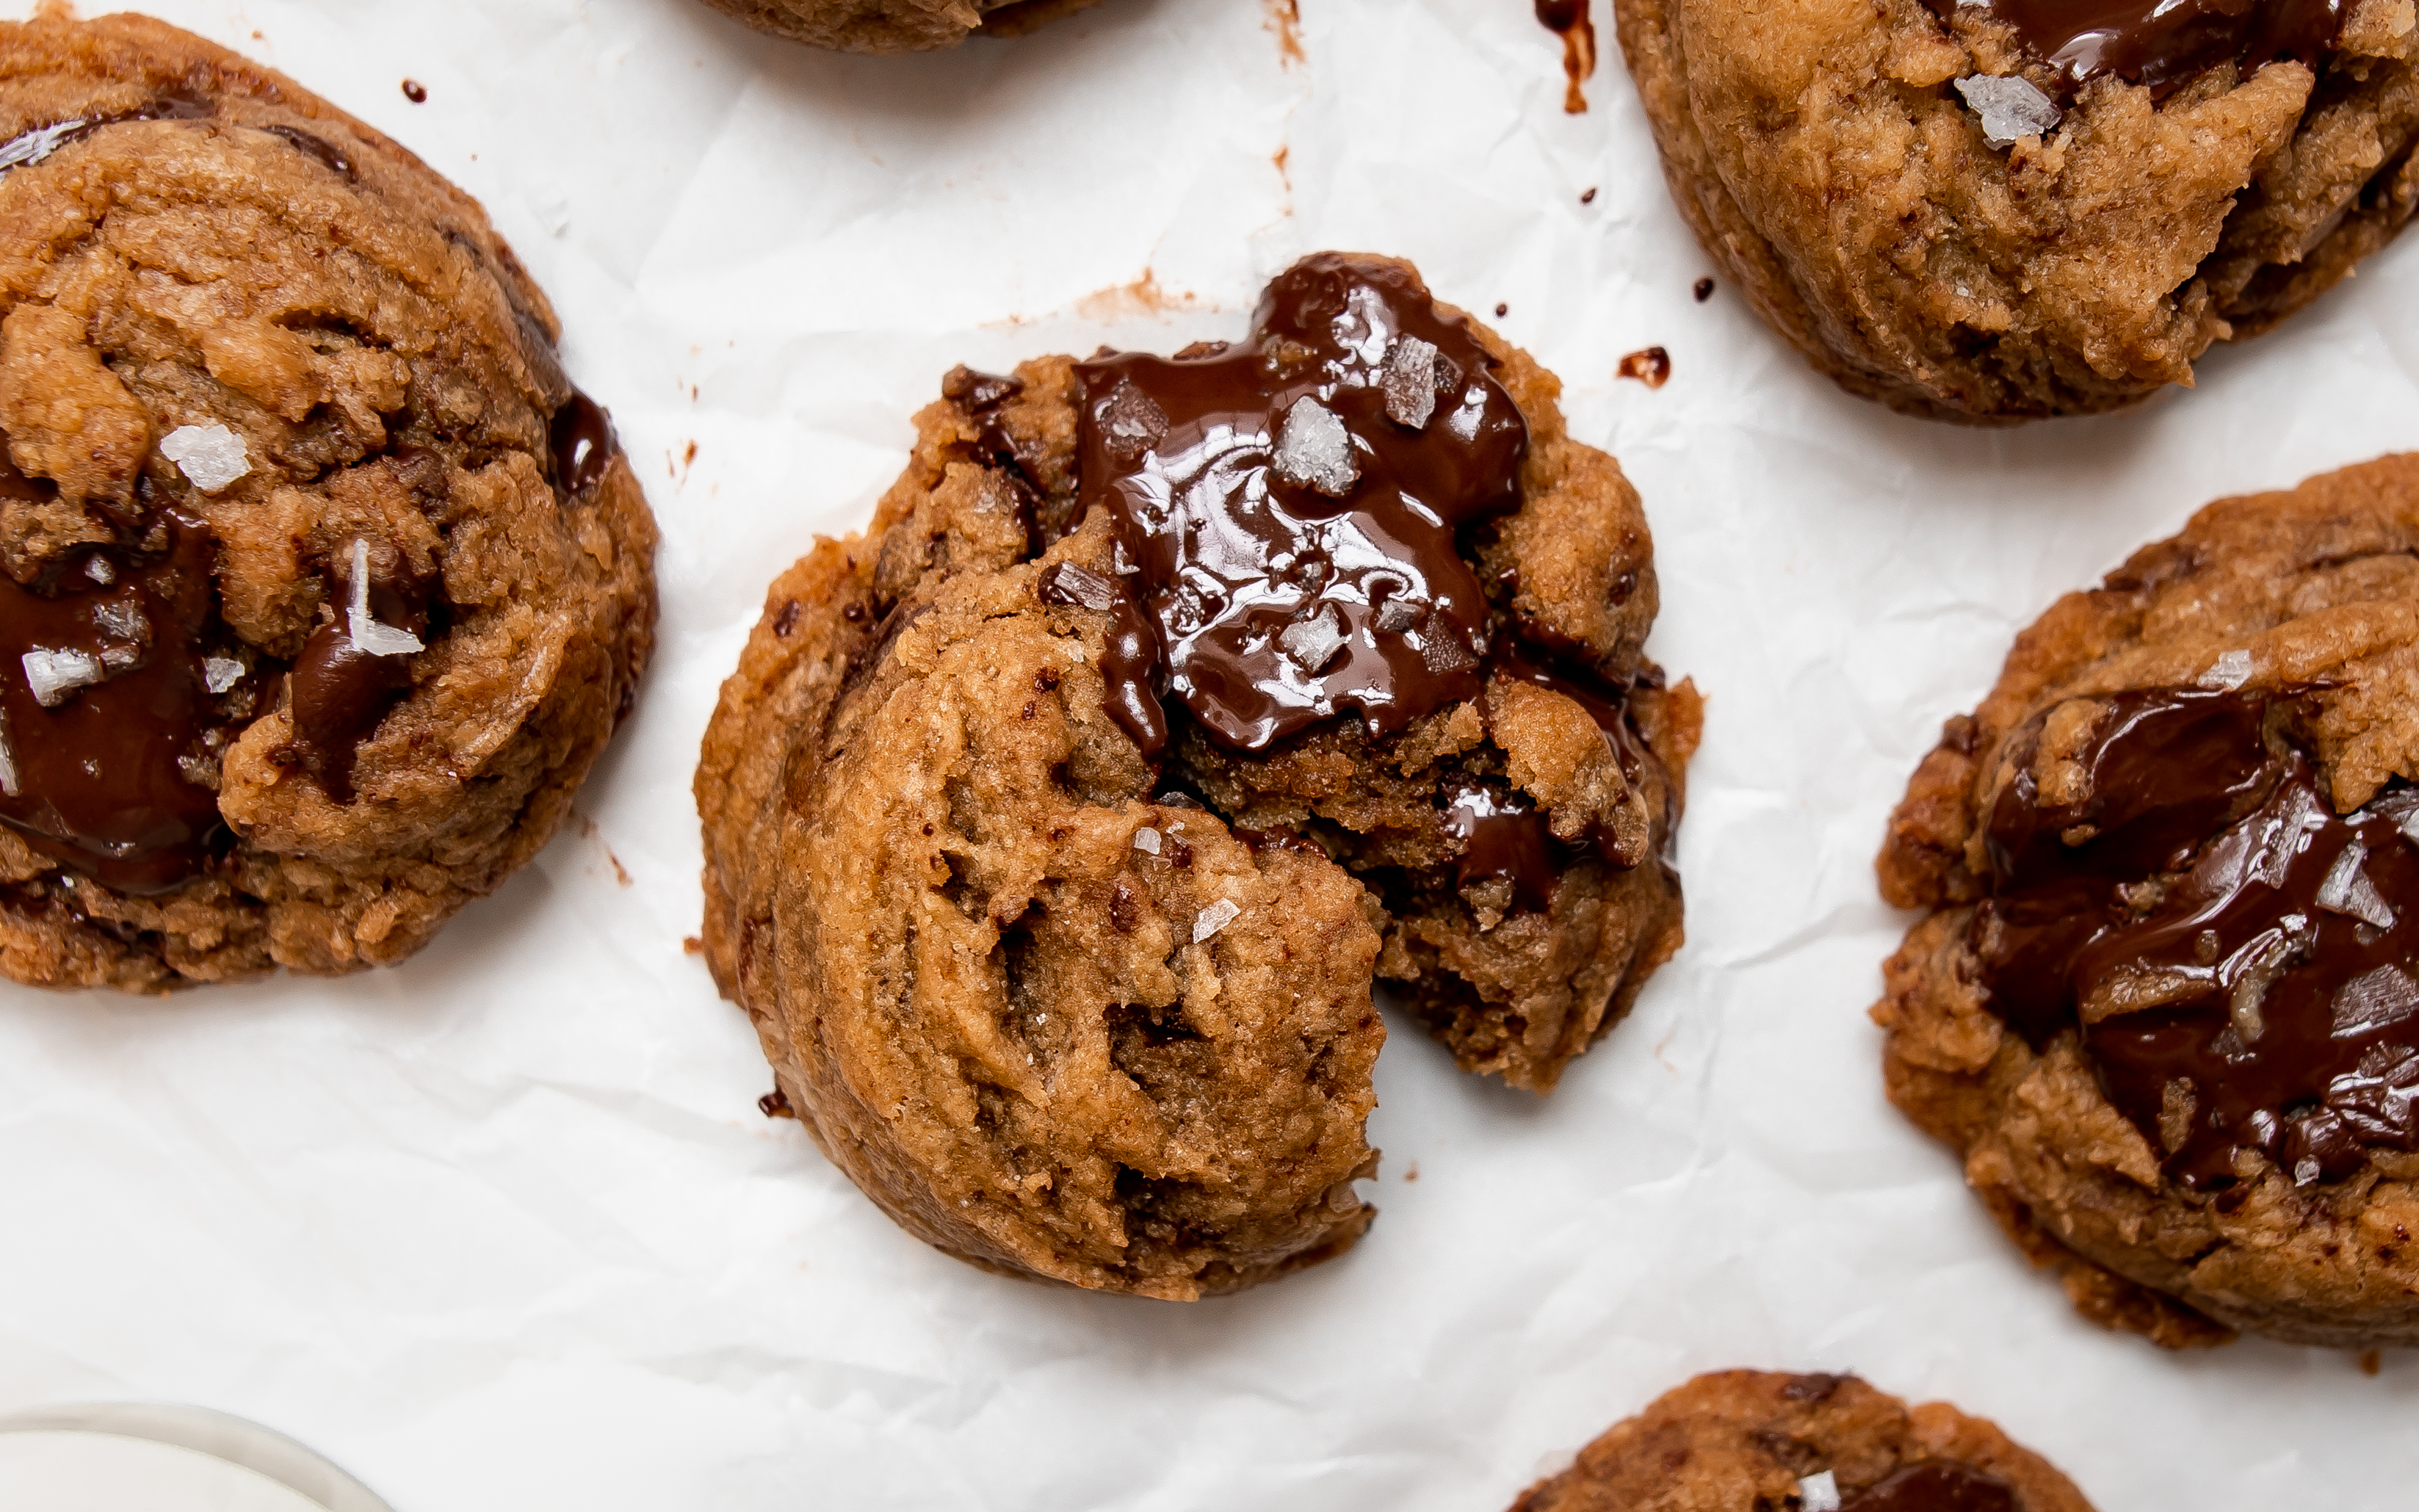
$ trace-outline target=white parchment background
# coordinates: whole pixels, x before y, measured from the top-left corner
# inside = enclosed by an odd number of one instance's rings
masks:
[[[2281,332],[2206,362],[2201,387],[2122,417],[1986,435],[1892,417],[1819,381],[1728,294],[1689,300],[1704,264],[1669,204],[1610,32],[1585,116],[1564,116],[1557,44],[1520,0],[1303,0],[1296,61],[1256,0],[1119,0],[1026,40],[909,60],[836,58],[756,38],[687,0],[152,0],[153,10],[283,69],[400,138],[483,199],[565,316],[569,367],[613,412],[662,522],[663,646],[636,717],[584,794],[578,828],[403,969],[337,983],[277,982],[153,1003],[0,991],[0,1411],[96,1396],[189,1400],[255,1418],[328,1451],[408,1512],[798,1508],[1497,1509],[1554,1458],[1697,1370],[1737,1365],[1843,1369],[1991,1415],[2067,1467],[2104,1510],[2410,1506],[2419,1472],[2419,1360],[2365,1378],[2348,1355],[2252,1343],[2185,1358],[2093,1330],[1991,1229],[1952,1164],[1885,1105],[1867,1008],[1903,921],[1878,903],[1868,869],[1887,808],[1941,722],[1985,688],[2015,627],[2205,501],[2419,443],[2419,246],[2396,248]],[[1465,1078],[1426,1041],[1399,1029],[1379,1066],[1380,1220],[1345,1260],[1246,1297],[1186,1307],[1048,1290],[980,1274],[907,1240],[753,1099],[770,1084],[748,1030],[681,943],[698,925],[695,742],[775,568],[867,515],[949,364],[1238,334],[1262,281],[1300,253],[1330,246],[1399,253],[1564,376],[1575,432],[1617,453],[1648,501],[1664,593],[1654,651],[1712,700],[1682,841],[1691,943],[1547,1104]],[[1676,375],[1660,393],[1612,378],[1620,355],[1667,346]]]

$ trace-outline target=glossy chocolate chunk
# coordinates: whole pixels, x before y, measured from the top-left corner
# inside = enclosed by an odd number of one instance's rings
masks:
[[[1122,579],[1112,580],[1074,563],[1059,563],[1045,570],[1040,584],[1040,596],[1048,603],[1076,606],[1110,614],[1111,624],[1101,669],[1106,688],[1108,712],[1148,760],[1156,760],[1165,749],[1169,732],[1159,693],[1165,677],[1156,626],[1138,606]]]
[[[977,458],[1008,484],[1027,532],[1031,549],[1037,554],[1080,523],[1081,501],[1053,498],[1039,471],[1039,445],[1012,435],[1001,419],[1001,409],[1025,388],[1019,379],[980,372],[960,365],[944,378],[943,393],[980,426],[972,447]]]
[[[1928,1460],[1902,1468],[1844,1502],[1841,1512],[2021,1512],[2013,1489],[2007,1483],[1980,1470],[1947,1460]]]
[[[2076,875],[2130,880],[2183,865],[2200,842],[2256,806],[2283,769],[2260,738],[2267,701],[2260,696],[2196,688],[2123,691],[2099,701],[2105,710],[2079,759],[2088,795],[2080,805],[2057,806],[2041,802],[2034,764],[2047,713],[2035,717],[2008,744],[2008,758],[2018,769],[1993,807],[1985,838],[1995,890],[2006,895]]]
[[[1241,751],[1260,751],[1322,720],[1352,712],[1378,736],[1480,691],[1488,642],[1487,600],[1455,537],[1461,526],[1516,507],[1528,429],[1469,325],[1442,316],[1413,274],[1393,263],[1324,253],[1301,261],[1270,285],[1246,344],[1208,346],[1172,358],[1116,353],[1083,363],[1079,460],[1083,503],[1110,511],[1139,599],[1158,627],[1169,691],[1214,739]]]
[[[551,419],[550,446],[556,485],[567,498],[577,499],[590,492],[600,483],[620,447],[608,412],[576,388]]]
[[[2036,1042],[2075,1026],[2112,1103],[2161,1150],[2172,1177],[2197,1190],[2231,1185],[2237,1150],[2258,1149],[2302,1185],[2351,1174],[2370,1149],[2419,1147],[2419,789],[2396,785],[2351,815],[2333,811],[2306,758],[2265,735],[2267,704],[2254,696],[2165,688],[2116,698],[2077,761],[2097,776],[2083,806],[2042,806],[2036,787],[2013,780],[1994,806],[1988,837],[1995,895],[1977,911],[1973,937],[1991,1007]],[[2036,729],[2011,741],[2011,755],[2029,768],[2040,738]],[[2194,824],[2204,825],[2197,844],[2182,838]]]
[[[1472,782],[1448,794],[1443,827],[1462,843],[1462,853],[1456,863],[1456,886],[1463,890],[1496,879],[1513,884],[1513,903],[1517,909],[1547,911],[1563,867],[1560,845],[1553,839],[1547,821],[1521,794],[1502,792]]]
[[[297,751],[334,800],[347,803],[355,796],[352,776],[360,745],[411,687],[409,654],[376,654],[355,643],[347,612],[351,595],[350,563],[337,563],[330,600],[339,607],[335,620],[314,630],[288,675]],[[393,564],[373,564],[368,605],[372,617],[380,625],[420,635],[427,628],[431,585],[412,575],[397,553]]]
[[[172,889],[198,875],[225,838],[210,779],[236,706],[246,709],[253,690],[244,663],[230,655],[207,656],[203,638],[214,625],[212,537],[200,520],[163,511],[137,548],[80,548],[54,563],[44,581],[28,587],[0,573],[0,721],[5,721],[5,763],[0,763],[0,821],[43,854],[123,892],[148,896]],[[7,466],[4,491],[21,494],[35,486]]]
[[[1960,11],[1983,13],[2012,27],[2030,52],[2051,65],[2071,88],[2105,73],[2164,92],[2221,63],[2235,62],[2245,75],[2280,57],[2314,63],[2333,47],[2348,0],[1926,0],[1944,22]]]
[[[1610,740],[1626,780],[1633,788],[1642,788],[1649,767],[1660,765],[1630,717],[1626,691],[1613,688],[1592,675],[1535,649],[1507,640],[1490,660],[1490,671],[1551,690],[1581,705]],[[1679,883],[1674,858],[1679,816],[1678,795],[1665,774],[1663,813],[1664,841],[1656,859],[1675,887]],[[1611,835],[1593,825],[1588,837],[1608,861],[1622,864],[1613,853]]]

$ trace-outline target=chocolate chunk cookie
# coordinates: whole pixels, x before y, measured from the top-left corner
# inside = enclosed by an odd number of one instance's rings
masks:
[[[629,702],[653,637],[655,526],[604,414],[563,378],[550,309],[475,205],[403,149],[280,76],[161,23],[122,17],[0,25],[0,970],[25,983],[152,991],[288,968],[333,974],[401,959],[541,847]]]
[[[1368,1002],[1372,975],[1396,982],[1465,1065],[1542,1091],[1616,1018],[1680,938],[1680,888],[1667,857],[1699,715],[1693,689],[1667,689],[1640,649],[1656,607],[1650,544],[1637,499],[1610,459],[1564,435],[1550,376],[1429,295],[1407,264],[1320,254],[1273,282],[1247,342],[1027,363],[1012,378],[955,371],[867,537],[824,544],[778,581],[707,734],[697,785],[707,846],[705,946],[719,983],[754,1016],[785,1099],[828,1152],[908,1228],[966,1258],[1079,1283],[1176,1297],[1240,1286],[1340,1248],[1368,1221],[1348,1182],[1370,1168],[1361,1133],[1381,1027]]]
[[[2419,31],[2407,0],[1880,0],[1872,5],[1794,5],[1767,14],[1709,0],[1615,0],[1621,41],[1658,142],[1673,195],[1704,244],[1768,321],[1846,389],[1914,413],[1985,423],[2110,410],[2192,378],[2192,363],[2212,342],[2256,334],[2306,304],[2396,236],[2418,201]]]
[[[1853,1377],[1730,1371],[1701,1376],[1611,1428],[1582,1450],[1572,1468],[1526,1490],[1511,1512],[2090,1512],[2090,1504],[2064,1475],[1991,1424],[1937,1402],[1910,1407]]]
[[[1889,1095],[1922,1127],[1963,1152],[1968,1182],[2036,1262],[2057,1267],[2085,1314],[2175,1346],[2222,1341],[2238,1328],[2297,1342],[2349,1346],[2419,1342],[2419,456],[2402,455],[2316,478],[2294,490],[2212,503],[2179,537],[2146,548],[2094,591],[2067,595],[2020,638],[1996,687],[1973,717],[1953,718],[1899,808],[1878,869],[1888,900],[1928,911],[1886,970]]]
[[[976,32],[996,37],[1017,37],[1056,19],[1089,8],[1100,0],[706,0],[707,4],[753,28],[824,48],[866,54],[895,54],[928,51],[955,46]]]

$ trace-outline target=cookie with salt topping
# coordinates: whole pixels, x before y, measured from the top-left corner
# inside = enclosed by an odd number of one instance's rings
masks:
[[[631,701],[653,640],[655,524],[604,413],[563,376],[553,312],[475,204],[400,147],[281,76],[157,21],[119,17],[0,25],[0,970],[25,983],[154,991],[288,969],[336,974],[404,959],[544,845]]]
[[[707,850],[705,949],[719,982],[754,1017],[787,1111],[910,1231],[975,1262],[1083,1286],[1181,1299],[1248,1285],[1337,1252],[1369,1221],[1350,1184],[1374,1167],[1362,1134],[1382,1028],[1371,985],[1386,981],[1466,1067],[1542,1092],[1618,1020],[1682,934],[1673,837],[1699,706],[1643,656],[1656,599],[1643,512],[1612,459],[1564,433],[1550,376],[1431,295],[1406,263],[1321,253],[1272,282],[1249,337],[1176,353],[1039,359],[1006,378],[958,370],[918,421],[917,451],[865,536],[825,543],[778,580],[706,735],[697,784]]]
[[[1972,714],[1952,717],[1899,806],[1878,865],[1885,898],[1924,911],[1886,969],[1884,1070],[1892,1101],[1961,1156],[1966,1182],[2027,1256],[2055,1271],[2087,1316],[2173,1346],[2216,1343],[2243,1329],[2292,1342],[2358,1348],[2419,1341],[2419,457],[2401,455],[2202,509],[2178,536],[2145,547],[2095,588],[2065,595],[2018,638],[1995,688]]]

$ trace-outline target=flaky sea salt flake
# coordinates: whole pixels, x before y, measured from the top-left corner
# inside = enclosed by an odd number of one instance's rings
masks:
[[[244,665],[238,659],[212,656],[204,661],[204,675],[206,687],[212,694],[223,694],[236,686],[245,674]]]
[[[89,130],[98,123],[83,118],[78,118],[27,131],[0,147],[0,170],[41,162],[68,140]]]
[[[1134,849],[1155,856],[1161,853],[1163,837],[1158,829],[1148,826],[1143,826],[1134,832],[1132,842]]]
[[[1130,464],[1158,445],[1166,433],[1169,423],[1163,410],[1130,379],[1121,378],[1095,413],[1107,451],[1121,463]]]
[[[1340,497],[1348,492],[1360,475],[1351,438],[1340,417],[1309,395],[1298,398],[1287,412],[1274,459],[1277,473],[1288,482],[1311,487],[1331,497]]]
[[[2315,898],[2317,907],[2362,920],[2382,931],[2394,928],[2396,915],[2363,870],[2368,849],[2357,841],[2347,846],[2338,856],[2324,877]]]
[[[20,660],[30,690],[41,707],[54,707],[65,702],[76,689],[102,682],[106,671],[99,658],[83,651],[38,649],[23,654]]]
[[[2008,147],[2026,135],[2045,133],[2056,127],[2061,116],[2058,107],[2038,87],[2022,78],[1976,74],[1956,80],[1956,88],[1979,116],[1987,142],[1994,147]]]
[[[2352,979],[2337,989],[2332,1002],[2332,1036],[2340,1039],[2351,1038],[2401,1022],[2419,1011],[2419,982],[2390,962]]]
[[[1407,335],[1398,339],[1389,358],[1382,383],[1386,412],[1392,420],[1416,430],[1425,427],[1434,412],[1437,396],[1437,347],[1420,338]]]
[[[369,609],[370,575],[367,541],[357,538],[352,548],[351,600],[348,612],[348,634],[354,649],[368,656],[393,656],[412,654],[424,650],[423,642],[410,632],[377,623]]]
[[[92,608],[93,621],[106,633],[117,639],[127,640],[140,640],[149,634],[149,624],[140,604],[128,598],[100,601]]]
[[[1803,1478],[1797,1483],[1802,1512],[1839,1512],[1841,1499],[1834,1472],[1826,1470]]]
[[[1240,915],[1241,909],[1230,901],[1220,899],[1202,910],[1196,918],[1193,933],[1193,941],[1197,944],[1208,940],[1222,931]]]
[[[1285,654],[1307,672],[1317,674],[1331,662],[1348,638],[1348,631],[1338,625],[1336,616],[1332,608],[1322,606],[1317,613],[1290,625],[1277,637]]]
[[[207,426],[185,425],[172,432],[159,442],[159,453],[177,465],[186,478],[205,494],[218,494],[253,471],[241,438],[223,425],[214,424]]]
[[[2240,687],[2252,676],[2253,663],[2250,651],[2238,649],[2225,652],[2196,681],[2199,687],[2229,691]]]

